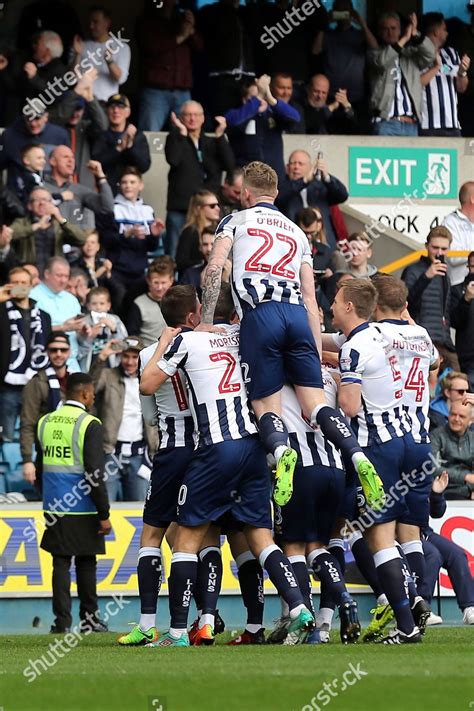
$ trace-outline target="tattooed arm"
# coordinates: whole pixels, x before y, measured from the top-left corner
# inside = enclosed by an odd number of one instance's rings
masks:
[[[224,232],[220,232],[215,239],[211,255],[205,271],[203,285],[201,324],[194,330],[201,331],[221,332],[221,328],[212,326],[213,322],[215,308],[220,291],[222,278],[222,271],[232,247],[232,240],[230,236]]]

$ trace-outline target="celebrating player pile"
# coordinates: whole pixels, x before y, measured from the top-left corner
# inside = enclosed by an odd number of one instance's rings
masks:
[[[202,313],[193,287],[171,287],[160,304],[167,326],[158,344],[141,353],[141,394],[152,398],[153,408],[147,420],[157,422],[160,440],[147,497],[138,567],[141,613],[140,623],[119,640],[121,644],[172,647],[211,643],[223,625],[216,609],[222,576],[219,542],[221,532],[227,535],[239,569],[239,580],[248,614],[247,628],[232,644],[264,643],[262,577],[264,567],[282,599],[282,617],[269,640],[290,644],[326,642],[335,606],[339,608],[342,642],[356,642],[360,633],[357,609],[344,584],[344,554],[341,530],[345,518],[355,518],[356,476],[360,481],[367,509],[378,516],[365,535],[371,577],[384,592],[383,600],[392,606],[398,628],[383,641],[396,643],[419,642],[430,610],[417,594],[408,564],[421,576],[423,564],[419,530],[426,522],[429,486],[421,472],[428,453],[426,379],[437,358],[426,331],[401,320],[407,296],[392,277],[382,277],[376,282],[379,293],[378,325],[368,323],[377,305],[377,290],[368,280],[347,281],[337,294],[333,307],[335,324],[345,335],[324,337],[325,350],[339,351],[340,380],[338,404],[353,421],[357,438],[336,405],[338,374],[322,373],[319,352],[322,343],[309,244],[303,232],[274,207],[278,178],[271,167],[255,161],[244,168],[241,202],[247,208],[221,220],[204,278]],[[170,630],[159,638],[154,621],[161,576],[160,547],[165,531],[173,550],[169,582]],[[406,471],[415,472],[409,497],[400,496],[396,506],[385,507],[387,493]],[[307,565],[321,580],[321,606],[315,620]],[[277,462],[273,494],[275,505],[275,534],[283,549],[272,538],[271,479],[264,450]],[[193,594],[200,614],[188,637],[188,612]],[[222,268],[232,252],[232,287],[221,283]],[[372,624],[370,638],[378,637],[391,615],[383,614],[383,623]]]

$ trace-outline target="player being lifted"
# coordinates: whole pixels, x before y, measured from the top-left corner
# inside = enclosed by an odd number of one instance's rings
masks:
[[[382,507],[384,500],[383,485],[374,468],[362,451],[355,436],[337,410],[327,405],[324,393],[318,349],[321,340],[318,310],[315,294],[312,261],[308,241],[303,232],[273,205],[278,192],[278,180],[275,171],[268,165],[255,160],[244,168],[241,202],[246,209],[226,217],[219,224],[213,249],[205,274],[203,288],[202,319],[198,331],[214,331],[213,318],[221,284],[222,269],[232,249],[232,288],[235,307],[241,319],[240,357],[248,392],[258,423],[261,438],[267,451],[273,454],[277,463],[274,499],[277,504],[284,505],[291,499],[293,474],[298,454],[289,446],[288,432],[281,418],[281,391],[286,381],[294,386],[302,411],[312,424],[320,427],[324,435],[354,463],[367,500],[373,508]]]

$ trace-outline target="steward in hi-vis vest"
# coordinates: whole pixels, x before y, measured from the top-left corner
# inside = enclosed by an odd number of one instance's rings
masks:
[[[51,632],[64,632],[71,627],[70,569],[71,559],[74,555],[80,605],[81,629],[86,630],[88,624],[93,631],[106,631],[106,626],[98,619],[96,585],[96,555],[105,553],[104,535],[110,532],[109,505],[104,475],[104,458],[101,421],[87,412],[94,404],[94,389],[90,375],[76,372],[68,377],[65,403],[58,409],[43,416],[38,423],[37,434],[39,453],[43,474],[43,507],[45,518],[45,529],[40,546],[53,555],[53,610],[56,616],[55,624],[51,627]]]

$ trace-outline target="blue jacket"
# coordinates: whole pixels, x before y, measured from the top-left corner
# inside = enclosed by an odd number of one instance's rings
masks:
[[[285,174],[282,133],[289,130],[302,120],[297,110],[279,99],[274,107],[268,107],[266,111],[259,113],[260,101],[257,97],[253,97],[239,108],[228,110],[225,115],[227,123],[227,134],[236,158],[237,165],[241,166],[251,161],[260,160],[272,166],[276,171],[281,181]],[[255,121],[255,126],[251,126],[250,121]]]
[[[8,173],[8,178],[7,182],[8,186],[15,190],[17,186],[17,178],[21,178],[24,174],[24,170],[21,158],[21,151],[23,147],[29,144],[42,145],[48,157],[54,147],[60,145],[70,145],[69,135],[66,129],[53,123],[47,123],[41,133],[37,135],[32,135],[26,128],[25,123],[26,119],[22,117],[18,117],[3,133],[0,138],[0,170],[7,169]]]

